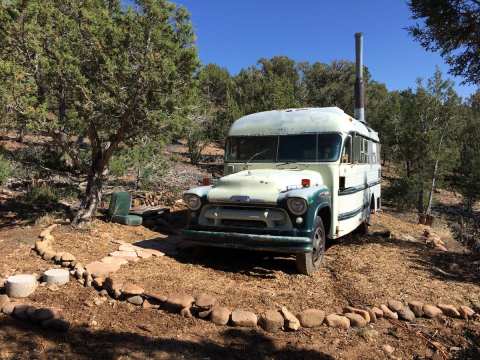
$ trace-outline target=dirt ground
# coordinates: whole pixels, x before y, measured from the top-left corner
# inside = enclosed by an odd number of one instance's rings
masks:
[[[394,235],[389,239],[373,235],[365,237],[351,236],[329,244],[323,268],[311,277],[296,274],[294,259],[258,253],[218,250],[177,249],[181,241],[178,236],[159,233],[143,227],[129,227],[96,220],[90,227],[79,231],[65,225],[54,230],[55,248],[71,252],[83,263],[99,259],[119,247],[111,240],[121,240],[163,250],[167,256],[147,259],[125,266],[114,276],[140,284],[148,291],[155,291],[168,295],[176,293],[197,294],[204,291],[215,296],[222,305],[259,312],[285,305],[295,313],[312,306],[330,312],[346,305],[378,305],[389,299],[414,300],[436,303],[443,302],[480,308],[479,258],[474,256],[453,239],[444,223],[438,222],[434,229],[447,244],[448,252],[441,252],[428,247],[421,238],[423,226],[416,224],[413,215],[386,210],[375,216],[372,232],[388,229]],[[96,306],[93,302],[100,296],[91,288],[84,288],[74,280],[54,292],[41,286],[27,301],[38,306],[52,306],[63,310],[64,316],[73,325],[67,334],[59,334],[0,315],[0,359],[94,358],[99,359],[218,359],[369,359],[388,358],[381,347],[387,343],[395,348],[391,358],[414,359],[442,359],[431,342],[439,343],[451,359],[479,358],[480,323],[449,319],[445,321],[419,319],[412,325],[382,320],[366,329],[337,330],[323,326],[319,328],[269,334],[259,328],[252,330],[219,326],[200,319],[188,319],[159,310],[145,309],[110,299]],[[36,226],[0,228],[0,277],[19,272],[41,272],[52,266],[35,255],[30,249],[42,227]]]

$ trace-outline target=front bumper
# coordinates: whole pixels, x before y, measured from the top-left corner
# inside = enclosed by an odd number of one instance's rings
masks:
[[[312,251],[312,240],[308,237],[286,236],[263,234],[252,234],[232,232],[211,231],[186,229],[181,232],[186,242],[198,245],[207,246],[239,249],[276,252],[285,253],[306,253]]]

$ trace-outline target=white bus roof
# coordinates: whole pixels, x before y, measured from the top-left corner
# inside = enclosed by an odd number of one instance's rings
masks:
[[[229,136],[255,136],[284,135],[310,133],[332,132],[343,133],[355,132],[370,138],[375,141],[379,141],[378,134],[361,122],[348,115],[344,111],[337,107],[325,107],[323,108],[305,108],[268,111],[256,113],[244,116],[235,121],[232,125],[229,132]]]

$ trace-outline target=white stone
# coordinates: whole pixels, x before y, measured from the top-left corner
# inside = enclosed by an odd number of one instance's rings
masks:
[[[17,275],[11,276],[7,278],[6,285],[6,293],[9,297],[18,298],[22,298],[27,297],[33,293],[36,289],[38,284],[35,275],[26,274]]]
[[[65,269],[51,269],[44,272],[44,279],[48,286],[49,285],[63,285],[69,282],[70,276],[69,271]]]

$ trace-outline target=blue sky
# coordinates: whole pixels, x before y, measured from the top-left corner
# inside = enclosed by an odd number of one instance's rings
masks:
[[[215,63],[227,68],[232,74],[236,74],[241,68],[255,64],[259,58],[285,55],[297,61],[322,62],[329,62],[334,59],[354,60],[354,33],[360,31],[364,33],[364,60],[375,80],[385,83],[390,90],[414,87],[417,77],[427,78],[432,75],[437,64],[445,74],[449,68],[438,54],[427,52],[409,36],[405,28],[412,23],[407,5],[404,0],[346,0],[342,1],[316,0],[176,0],[175,3],[185,6],[190,11],[197,38],[197,45],[202,63]],[[466,97],[476,89],[472,86],[460,86],[461,78],[452,78],[460,95]]]

